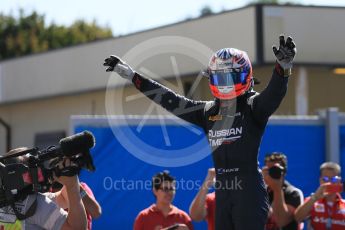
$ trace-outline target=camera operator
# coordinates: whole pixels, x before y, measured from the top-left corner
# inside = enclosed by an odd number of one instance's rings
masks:
[[[285,180],[285,176],[287,171],[287,157],[282,153],[278,152],[274,152],[265,156],[265,165],[262,169],[264,180],[268,187],[267,189],[269,195],[270,209],[267,221],[265,227],[266,230],[296,230],[302,228],[298,224],[294,219],[294,212],[296,208],[302,204],[303,200],[303,193],[298,189]]]
[[[343,186],[341,182],[341,168],[338,164],[331,162],[324,162],[320,167],[320,185],[316,192],[306,199],[305,203],[298,208],[295,213],[295,219],[298,221],[302,221],[307,218],[309,219],[309,224],[308,229],[321,230],[345,230],[345,201],[340,194],[343,190]]]
[[[84,207],[81,199],[79,187],[79,180],[77,175],[72,176],[61,176],[55,179],[66,187],[66,191],[70,204],[70,208],[68,213],[57,206],[55,202],[52,201],[47,197],[40,193],[28,194],[28,195],[22,192],[19,200],[14,203],[15,211],[12,207],[8,206],[0,208],[1,215],[0,216],[0,229],[21,229],[25,230],[38,229],[67,230],[86,229],[86,216]],[[19,157],[8,158],[3,160],[3,164],[7,165],[15,163],[21,163],[25,164],[28,160],[26,156],[17,156]],[[60,169],[66,169],[69,167],[73,166],[67,157],[64,161],[59,164]],[[4,155],[5,156],[12,155],[27,150],[27,148],[20,148],[14,149]],[[16,216],[17,212],[21,214],[25,213],[28,217],[21,220]]]

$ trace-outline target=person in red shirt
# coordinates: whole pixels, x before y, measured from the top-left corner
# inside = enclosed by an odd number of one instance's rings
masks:
[[[152,179],[153,193],[156,198],[156,203],[145,209],[140,212],[136,218],[134,224],[134,230],[193,230],[193,226],[190,218],[187,213],[179,209],[172,204],[175,195],[176,189],[175,184],[175,178],[170,175],[168,171],[164,171],[155,175]]]
[[[98,202],[97,201],[91,189],[86,183],[82,182],[79,183],[80,195],[82,200],[85,208],[87,221],[87,229],[90,230],[92,229],[92,219],[96,219],[100,217],[102,213],[102,209]],[[68,197],[67,197],[65,185],[60,187],[58,183],[54,183],[55,188],[54,188],[53,192],[47,193],[45,193],[45,195],[55,202],[62,208],[68,211],[69,205]]]
[[[298,221],[302,221],[308,217],[309,217],[309,227],[315,230],[345,230],[345,200],[342,199],[340,193],[343,189],[340,176],[341,170],[340,166],[338,164],[331,162],[326,162],[321,165],[320,170],[320,186],[314,194],[307,198],[305,203],[298,208],[295,213],[295,219]]]
[[[102,211],[101,207],[94,196],[94,195],[91,189],[86,183],[82,182],[79,183],[80,195],[85,208],[87,220],[87,230],[91,230],[92,228],[92,220],[100,217],[102,213]],[[45,195],[55,202],[62,208],[68,211],[69,205],[68,196],[67,198],[66,190],[65,186],[62,186],[61,184],[54,182],[53,187],[53,191],[50,193],[45,193]]]
[[[208,224],[208,230],[214,230],[215,228],[215,192],[209,193],[208,192],[210,188],[214,185],[215,175],[215,170],[214,168],[210,168],[209,170],[208,168],[208,173],[199,191],[192,202],[190,206],[190,215],[193,221],[201,221],[206,220]]]

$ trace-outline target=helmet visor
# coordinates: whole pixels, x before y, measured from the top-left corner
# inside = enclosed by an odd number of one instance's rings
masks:
[[[215,86],[227,86],[239,84],[246,84],[247,80],[247,76],[249,75],[249,72],[232,72],[216,71],[212,71],[212,72],[210,75],[210,84],[214,85]]]

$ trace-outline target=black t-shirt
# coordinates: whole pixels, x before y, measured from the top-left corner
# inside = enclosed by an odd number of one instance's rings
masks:
[[[292,185],[287,181],[285,179],[283,186],[283,190],[285,202],[288,205],[292,206],[296,208],[302,204],[304,198],[303,197],[303,193],[297,188]],[[281,230],[279,229],[286,230],[298,230],[298,223],[294,220],[287,225],[280,229],[272,219],[273,218],[269,217],[266,225],[265,230]],[[273,193],[272,191],[268,191],[269,197],[269,201],[270,205],[272,204],[273,200]]]

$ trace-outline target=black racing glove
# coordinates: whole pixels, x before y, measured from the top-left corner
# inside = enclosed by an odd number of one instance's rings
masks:
[[[131,80],[133,77],[135,73],[132,68],[118,57],[114,55],[112,55],[108,58],[106,58],[103,65],[108,67],[106,70],[106,72],[108,72],[112,71],[117,73],[122,77],[126,79]]]
[[[297,52],[296,46],[293,40],[290,36],[285,40],[284,35],[280,35],[279,38],[279,42],[280,44],[278,49],[275,45],[272,48],[277,62],[284,71],[284,75],[291,75],[291,69],[293,65],[293,60]]]

